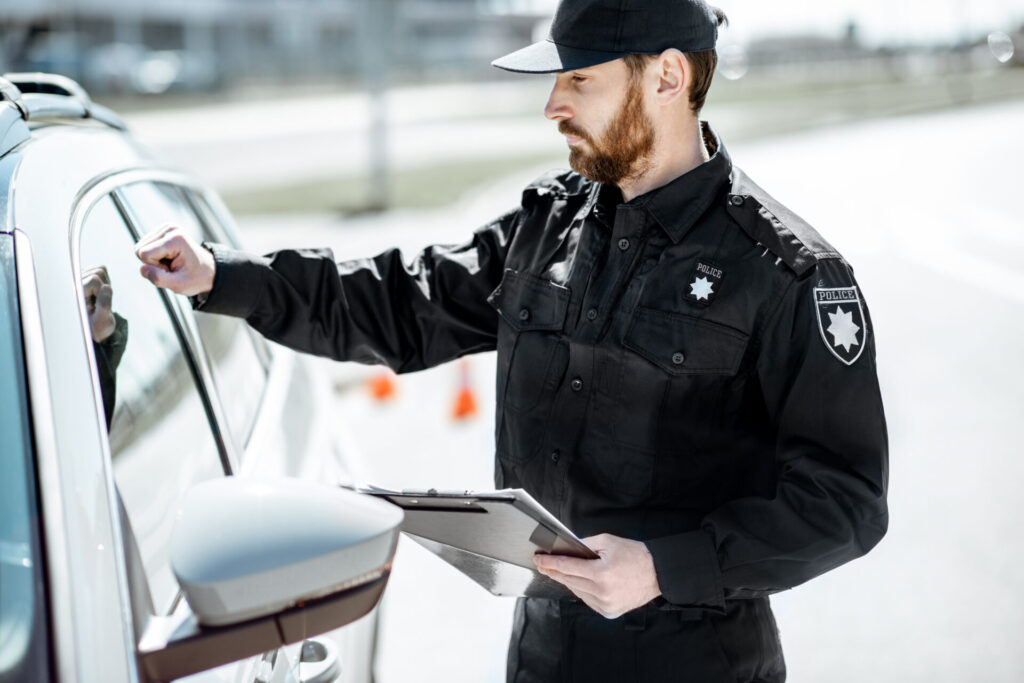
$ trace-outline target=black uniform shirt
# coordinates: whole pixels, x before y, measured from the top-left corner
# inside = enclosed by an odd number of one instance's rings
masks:
[[[407,265],[397,251],[336,264],[330,251],[282,251],[256,258],[213,245],[217,280],[202,308],[243,317],[266,337],[301,350],[345,360],[387,364],[399,372],[423,369],[471,352],[497,349],[496,486],[524,488],[582,537],[603,532],[646,542],[654,560],[665,606],[723,612],[726,599],[764,595],[798,584],[868,551],[886,532],[887,441],[869,314],[849,266],[815,231],[736,170],[715,135],[705,128],[713,153],[711,160],[657,190],[622,204],[619,192],[566,172],[544,176],[525,189],[520,207],[478,230],[463,246],[427,248]]]

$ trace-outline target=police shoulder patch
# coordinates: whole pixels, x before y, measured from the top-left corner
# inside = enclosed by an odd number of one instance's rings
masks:
[[[868,331],[859,288],[854,284],[847,286],[829,286],[822,279],[813,290],[813,294],[820,336],[826,347],[837,359],[847,365],[853,365],[860,357],[864,349]]]

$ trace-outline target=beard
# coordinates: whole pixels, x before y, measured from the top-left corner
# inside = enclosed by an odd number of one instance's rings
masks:
[[[650,158],[655,142],[655,135],[652,123],[644,110],[639,79],[632,79],[623,104],[605,130],[599,141],[586,132],[565,121],[560,122],[558,129],[560,133],[581,138],[590,150],[586,152],[578,146],[570,150],[569,162],[572,169],[584,177],[601,184],[617,184],[624,180],[630,180],[641,177],[650,167]]]

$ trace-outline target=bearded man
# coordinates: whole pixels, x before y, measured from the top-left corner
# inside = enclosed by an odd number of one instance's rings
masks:
[[[463,245],[429,247],[407,266],[397,251],[336,264],[328,251],[281,251],[258,258],[216,245],[198,246],[173,227],[151,235],[138,244],[143,274],[158,285],[192,296],[198,309],[242,317],[263,335],[291,347],[341,360],[386,364],[400,373],[419,370],[474,352],[497,350],[496,486],[524,488],[597,551],[599,560],[537,555],[538,570],[566,587],[565,599],[520,598],[508,656],[508,681],[691,681],[698,683],[785,680],[784,660],[768,597],[868,552],[887,530],[887,440],[868,310],[848,264],[813,229],[734,168],[718,135],[698,118],[715,66],[715,41],[724,16],[699,0],[562,0],[549,38],[494,62],[512,71],[556,73],[545,114],[567,138],[573,172],[551,172],[526,187],[519,206],[479,230]]]

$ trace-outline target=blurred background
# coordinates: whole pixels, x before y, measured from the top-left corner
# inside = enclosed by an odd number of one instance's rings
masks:
[[[220,187],[232,208],[243,213],[371,210],[439,205],[472,183],[497,178],[511,166],[525,167],[552,155],[551,137],[539,139],[522,126],[545,126],[538,116],[549,80],[506,74],[488,66],[491,59],[545,36],[555,0],[47,0],[0,0],[3,35],[0,71],[55,71],[79,80],[96,99],[128,115],[137,134]],[[719,3],[733,20],[720,39],[721,65],[706,114],[731,141],[873,117],[904,114],[1016,97],[1024,92],[1024,15],[1021,0],[847,0],[806,6],[793,0],[779,4],[728,0]],[[470,151],[454,149],[444,127],[434,129],[427,123],[466,120],[466,127],[494,117],[505,119],[524,134],[490,138]],[[278,174],[251,162],[257,149],[273,157],[282,172]]]
[[[1024,551],[1020,417],[1024,403],[1024,222],[1019,200],[1024,170],[1024,0],[840,0],[828,2],[721,0],[731,25],[721,33],[719,69],[704,111],[739,164],[762,186],[818,228],[853,264],[872,313],[891,446],[890,533],[870,555],[773,599],[793,682],[1023,681]],[[541,113],[552,77],[505,74],[488,66],[491,60],[546,35],[554,0],[0,0],[0,71],[54,71],[79,79],[95,99],[122,112],[136,137],[221,192],[252,249],[330,245],[340,260],[400,245],[408,254],[428,243],[462,241],[477,226],[515,205],[524,184],[548,168],[566,166],[565,142]],[[377,369],[323,362],[336,387],[338,437],[374,484],[400,488],[486,489],[492,485],[494,357],[482,354],[449,366],[398,378]],[[377,661],[377,683],[414,680],[502,681],[512,603],[489,595],[419,547],[403,541],[382,609]]]

